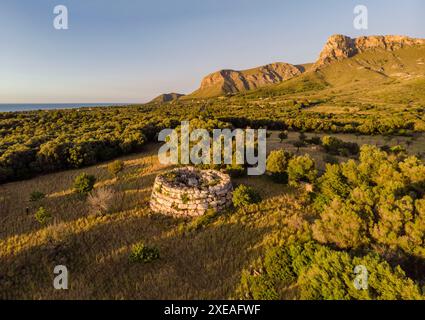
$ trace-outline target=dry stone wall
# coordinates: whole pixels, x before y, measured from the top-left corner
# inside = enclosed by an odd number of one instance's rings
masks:
[[[232,193],[233,189],[230,177],[226,174],[213,170],[201,170],[191,167],[184,168],[178,168],[157,176],[154,184],[150,203],[150,207],[154,212],[178,216],[199,216],[205,214],[207,210],[220,211],[232,204]]]

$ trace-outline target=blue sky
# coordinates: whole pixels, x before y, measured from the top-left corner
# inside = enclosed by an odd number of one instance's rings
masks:
[[[111,102],[144,102],[161,93],[168,92],[189,93],[197,88],[203,76],[214,71],[225,68],[244,69],[278,61],[293,63],[311,62],[316,59],[328,36],[338,33],[354,36],[376,34],[399,34],[425,38],[425,0],[319,0],[154,0],[116,0],[0,0],[0,103]],[[358,4],[365,4],[369,10],[369,28],[365,33],[353,29],[353,9]],[[66,5],[69,11],[69,30],[54,30],[53,25],[53,7],[61,4]]]

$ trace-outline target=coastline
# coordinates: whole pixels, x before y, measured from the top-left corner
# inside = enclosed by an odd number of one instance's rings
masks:
[[[126,103],[121,103],[44,103],[46,104],[40,103],[31,104],[29,103],[16,104],[12,103],[10,104],[4,103],[0,103],[0,113],[5,112],[18,112],[31,111],[48,110],[71,109],[83,108],[92,107],[108,107],[127,106],[135,103]]]

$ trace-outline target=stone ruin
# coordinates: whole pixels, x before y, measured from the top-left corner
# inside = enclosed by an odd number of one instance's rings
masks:
[[[186,167],[182,168],[177,168],[157,176],[153,188],[150,204],[151,209],[157,213],[167,214],[177,216],[199,216],[205,214],[207,210],[220,211],[231,205],[233,188],[229,175],[223,173],[215,170],[201,170],[191,167]]]

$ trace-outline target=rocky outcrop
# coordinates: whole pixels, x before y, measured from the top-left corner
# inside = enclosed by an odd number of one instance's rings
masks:
[[[271,64],[256,68],[242,71],[230,70],[223,70],[210,74],[203,79],[200,88],[193,94],[196,95],[211,96],[221,94],[235,93],[258,88],[271,84],[275,84],[294,77],[301,74],[304,70],[304,68],[300,66],[296,66],[286,63],[273,63]]]
[[[232,184],[229,176],[218,171],[212,170],[200,170],[190,167],[178,168],[157,176],[154,184],[150,203],[150,207],[154,212],[164,214],[176,216],[199,216],[205,214],[207,210],[220,211],[231,205],[232,201]]]
[[[411,46],[421,45],[425,45],[425,39],[419,39],[402,36],[365,36],[354,39],[343,35],[333,35],[328,40],[317,61],[314,66],[315,69],[325,66],[331,63],[331,62],[341,60],[355,56],[356,54],[364,52],[368,50],[379,49],[390,51],[394,51],[400,49]]]

